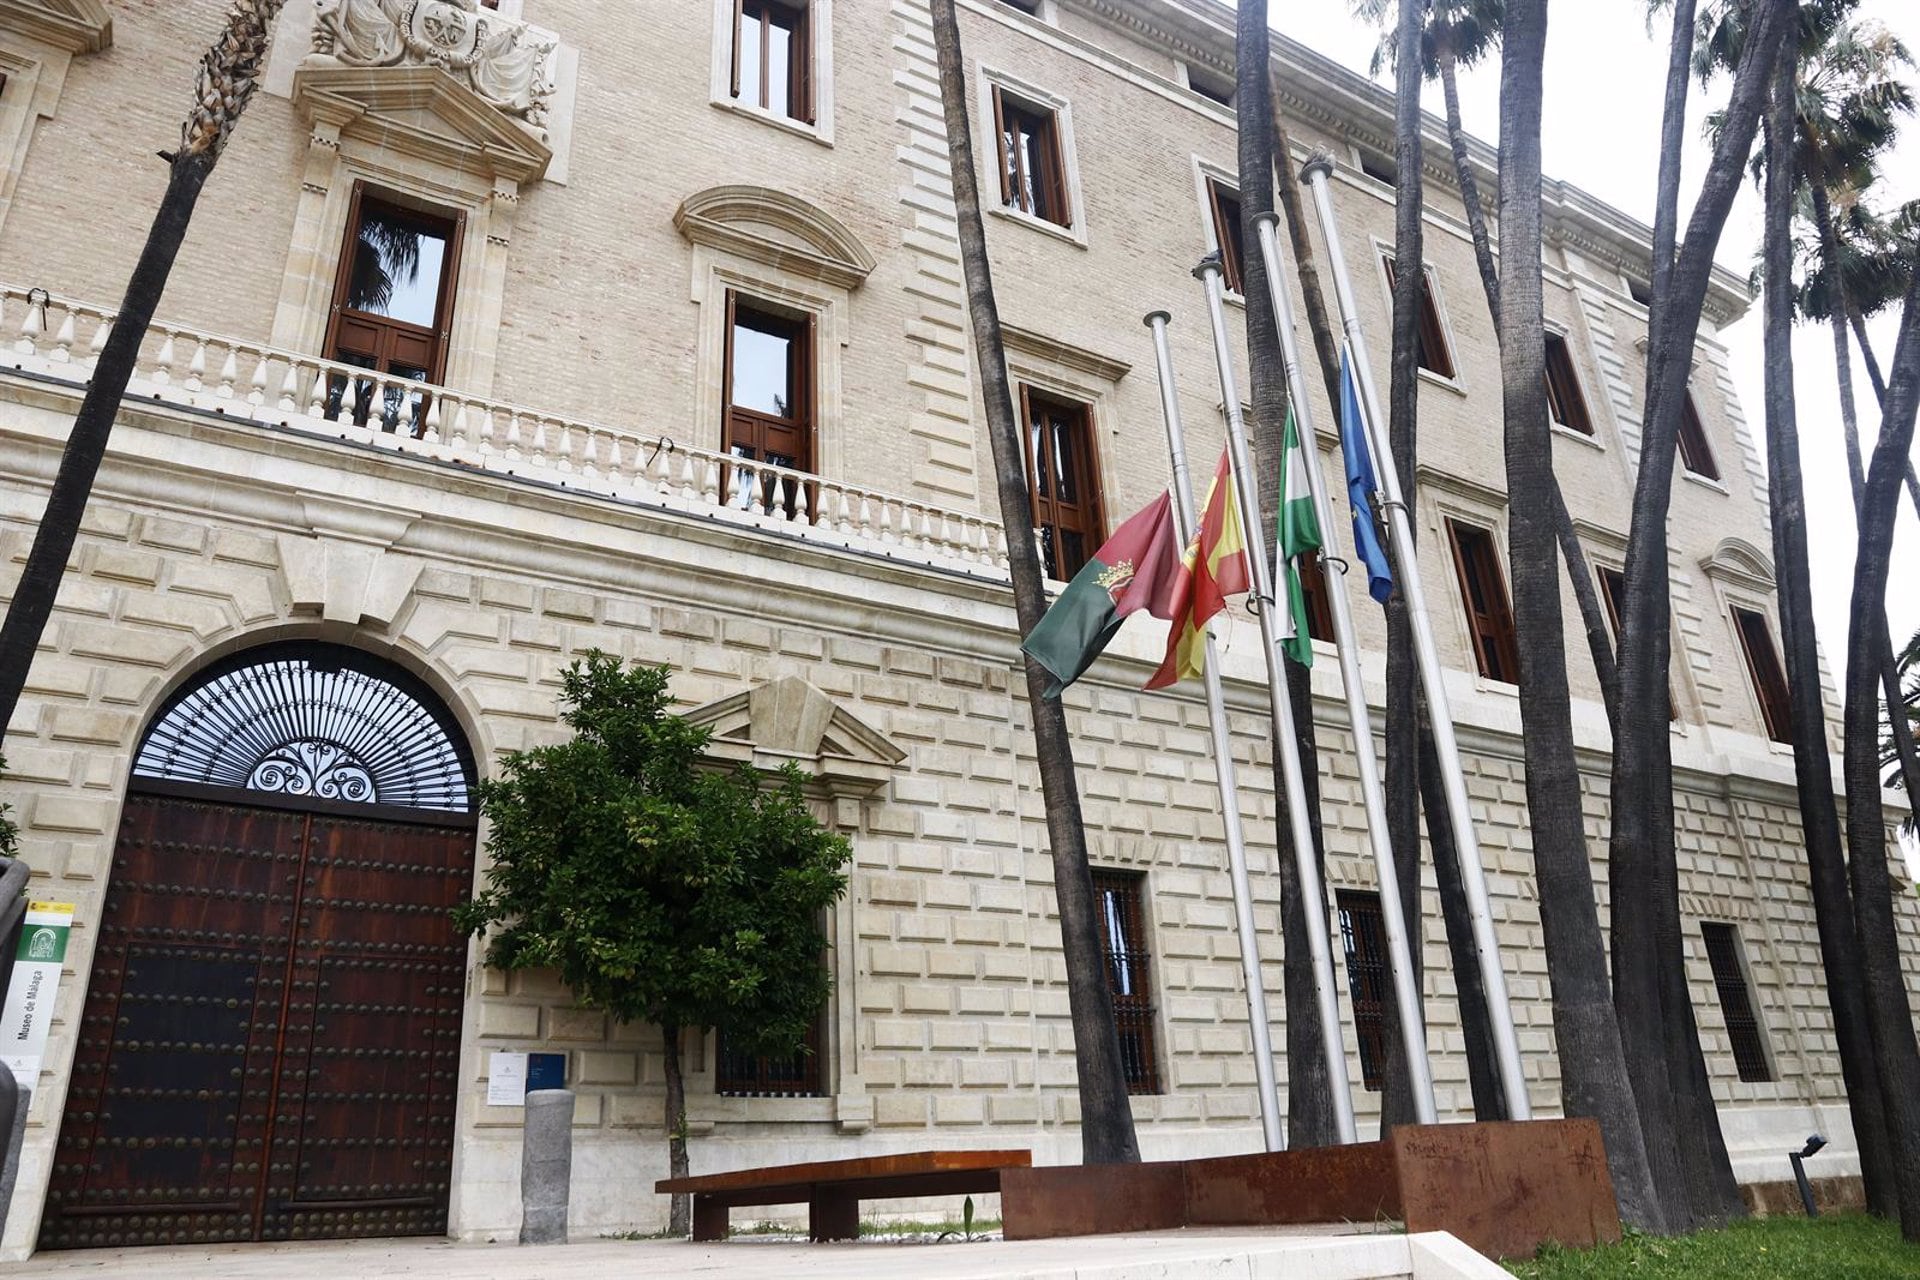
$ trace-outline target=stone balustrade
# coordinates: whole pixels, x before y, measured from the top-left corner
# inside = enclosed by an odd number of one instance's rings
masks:
[[[581,491],[613,500],[991,579],[1007,579],[1007,547],[998,521],[874,489],[690,446],[664,432],[592,423],[418,381],[158,322],[146,334],[126,399],[175,405],[226,418],[472,468],[505,477]],[[0,366],[83,383],[106,344],[115,318],[109,309],[0,283]]]

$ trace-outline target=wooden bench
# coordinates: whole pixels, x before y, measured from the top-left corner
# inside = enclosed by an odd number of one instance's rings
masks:
[[[656,1193],[693,1195],[693,1240],[715,1241],[727,1238],[731,1207],[806,1202],[809,1206],[809,1235],[813,1241],[855,1239],[859,1231],[859,1202],[864,1199],[998,1192],[1002,1169],[1031,1167],[1031,1151],[1023,1150],[923,1152],[769,1167],[658,1181]]]

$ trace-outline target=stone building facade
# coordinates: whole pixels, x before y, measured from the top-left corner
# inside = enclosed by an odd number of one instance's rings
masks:
[[[520,1109],[487,1102],[493,1053],[558,1052],[578,1099],[573,1227],[583,1234],[659,1226],[664,1081],[657,1033],[578,1008],[550,976],[489,971],[461,940],[432,936],[432,892],[465,892],[485,855],[465,791],[507,752],[557,740],[558,671],[588,647],[673,666],[675,695],[716,732],[716,757],[805,766],[822,814],[853,841],[852,886],[830,923],[835,991],[804,1086],[731,1081],[714,1036],[695,1037],[687,1060],[696,1169],[954,1145],[1031,1148],[1043,1163],[1077,1158],[1076,1094],[1060,943],[961,278],[925,0],[689,0],[622,8],[580,0],[291,0],[264,85],[208,189],[142,358],[38,661],[4,746],[35,897],[75,903],[75,932],[30,1115],[3,1247],[437,1231],[484,1240],[516,1229]],[[1168,307],[1195,456],[1212,456],[1222,427],[1192,263],[1220,241],[1213,203],[1234,184],[1230,13],[1204,0],[961,0],[988,221],[1012,370],[1033,415],[1060,414],[1058,467],[1082,488],[1048,522],[1098,537],[1167,484],[1146,311]],[[1796,821],[1790,754],[1768,734],[1764,637],[1774,628],[1763,466],[1715,334],[1747,305],[1737,279],[1715,279],[1692,386],[1699,427],[1673,503],[1674,748],[1687,945],[1702,1035],[1740,1178],[1774,1182],[1808,1130],[1833,1136],[1824,1172],[1855,1172]],[[0,575],[17,577],[79,396],[156,199],[196,59],[222,16],[218,0],[0,0],[0,458]],[[1160,638],[1140,625],[1069,696],[1094,863],[1126,890],[1140,1001],[1138,1125],[1148,1156],[1253,1150],[1260,1133],[1205,713],[1194,688],[1143,696]],[[1433,147],[1427,222],[1435,352],[1422,384],[1421,544],[1536,1109],[1559,1104],[1512,684],[1490,675],[1450,549],[1456,528],[1488,534],[1479,572],[1504,573],[1497,351],[1441,145]],[[1554,446],[1570,508],[1597,567],[1621,565],[1639,429],[1648,230],[1577,189],[1548,184],[1547,310],[1574,397]],[[1378,88],[1281,38],[1274,68],[1296,143],[1336,154],[1335,201],[1365,323],[1385,350],[1392,215],[1389,102]],[[220,709],[276,659],[313,673],[321,711],[370,683],[406,712],[405,759],[296,794]],[[1228,626],[1225,661],[1269,987],[1280,986],[1272,788],[1254,627]],[[1314,670],[1332,889],[1364,896],[1373,882],[1334,663]],[[1424,979],[1442,1117],[1471,1114],[1446,945],[1428,892]],[[1588,663],[1571,667],[1595,851],[1606,833],[1606,724]],[[441,975],[411,1014],[322,970],[405,962]],[[414,1082],[327,1086],[334,1043],[420,1057]],[[389,1100],[420,1128],[387,1153],[354,1146]],[[1364,897],[1350,897],[1342,997],[1364,988]],[[211,1041],[127,1029],[142,1019],[226,1018]],[[1358,611],[1377,706],[1384,626]],[[1343,998],[1356,1084],[1369,1048],[1352,1000]],[[201,1129],[166,1129],[166,1110],[199,1106]],[[998,173],[1002,132],[1028,168]],[[449,790],[418,798],[424,758]],[[386,293],[357,272],[383,254]]]

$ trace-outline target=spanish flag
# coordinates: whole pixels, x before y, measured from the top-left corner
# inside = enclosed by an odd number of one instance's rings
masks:
[[[1228,454],[1225,450],[1207,492],[1199,528],[1185,551],[1174,595],[1173,626],[1164,663],[1144,688],[1162,688],[1199,674],[1203,668],[1207,623],[1225,608],[1226,597],[1251,590],[1243,526],[1233,495],[1233,481]]]

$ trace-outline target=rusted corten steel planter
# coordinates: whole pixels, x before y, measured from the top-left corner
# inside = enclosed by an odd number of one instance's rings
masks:
[[[1620,1239],[1620,1226],[1599,1128],[1592,1119],[1396,1127],[1385,1141],[1311,1150],[1131,1165],[1071,1166],[1002,1170],[1000,1181],[1004,1235],[1013,1240],[1206,1226],[1257,1226],[1397,1220],[1410,1232],[1445,1230],[1490,1257],[1529,1257],[1547,1240],[1580,1247]]]

